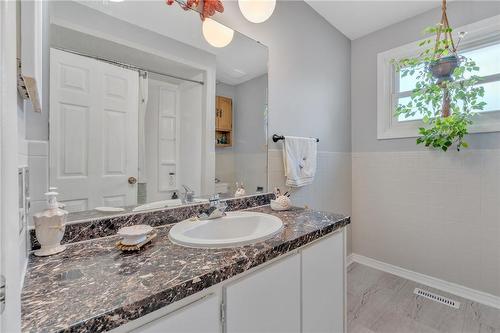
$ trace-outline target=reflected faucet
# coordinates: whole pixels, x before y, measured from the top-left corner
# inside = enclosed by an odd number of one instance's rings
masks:
[[[192,203],[195,193],[193,190],[186,185],[182,185],[185,191],[184,194],[184,199],[185,203]]]

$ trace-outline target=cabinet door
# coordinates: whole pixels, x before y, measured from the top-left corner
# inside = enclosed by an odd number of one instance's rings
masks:
[[[216,96],[216,107],[215,112],[216,110],[215,117],[215,128],[218,129],[219,129],[220,111],[220,107],[221,103],[220,101],[221,97],[220,96]]]
[[[225,290],[226,298],[226,333],[245,332],[252,333],[256,332],[263,333],[267,332],[272,333],[282,332],[287,333],[300,332],[300,255],[293,255],[255,272],[248,276],[238,280],[227,286]]]
[[[320,332],[323,333],[329,332],[336,333],[344,332],[344,306],[345,302],[344,275],[344,239],[343,235],[344,231],[340,231],[306,248],[302,252],[302,294],[303,310],[302,308],[303,321],[302,325],[304,333]]]
[[[217,101],[218,116],[217,129],[224,130],[228,130],[228,131],[232,130],[232,100],[229,98],[218,96]]]
[[[133,333],[168,333],[172,332],[179,333],[198,333],[202,332],[213,333],[221,332],[220,317],[220,309],[218,297],[214,295],[211,295],[194,302],[161,318],[155,320],[130,332]]]

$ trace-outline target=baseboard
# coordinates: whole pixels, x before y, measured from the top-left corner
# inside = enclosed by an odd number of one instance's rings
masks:
[[[500,297],[488,293],[473,289],[457,284],[406,269],[386,263],[358,254],[352,253],[347,258],[347,264],[349,260],[398,276],[439,290],[465,298],[469,300],[500,309]]]

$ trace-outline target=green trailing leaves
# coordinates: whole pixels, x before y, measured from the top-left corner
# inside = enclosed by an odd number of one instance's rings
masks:
[[[432,37],[417,44],[423,49],[417,57],[393,60],[393,64],[402,77],[410,75],[416,77],[416,86],[411,93],[409,102],[405,104],[398,104],[394,115],[410,118],[418,114],[422,116],[424,126],[419,129],[419,136],[416,143],[445,151],[455,144],[457,150],[469,147],[464,138],[468,133],[468,129],[478,111],[482,111],[487,104],[481,99],[484,95],[484,88],[477,85],[481,78],[474,74],[480,70],[477,64],[473,61],[464,57],[460,57],[459,65],[453,72],[451,80],[446,80],[438,82],[429,69],[429,65],[434,61],[450,54],[450,41],[445,39],[433,44]],[[449,115],[443,113],[443,104],[446,99],[449,103]],[[426,33],[435,34],[438,27],[431,27],[424,29]]]

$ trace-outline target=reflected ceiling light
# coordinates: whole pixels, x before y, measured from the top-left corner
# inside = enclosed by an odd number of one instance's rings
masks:
[[[272,14],[275,8],[276,4],[276,0],[238,0],[238,3],[240,10],[245,18],[249,21],[255,23],[261,23],[267,20]]]
[[[219,23],[207,17],[203,22],[202,29],[203,35],[209,44],[215,47],[221,48],[226,46],[233,40],[234,30],[231,29],[222,24]]]

